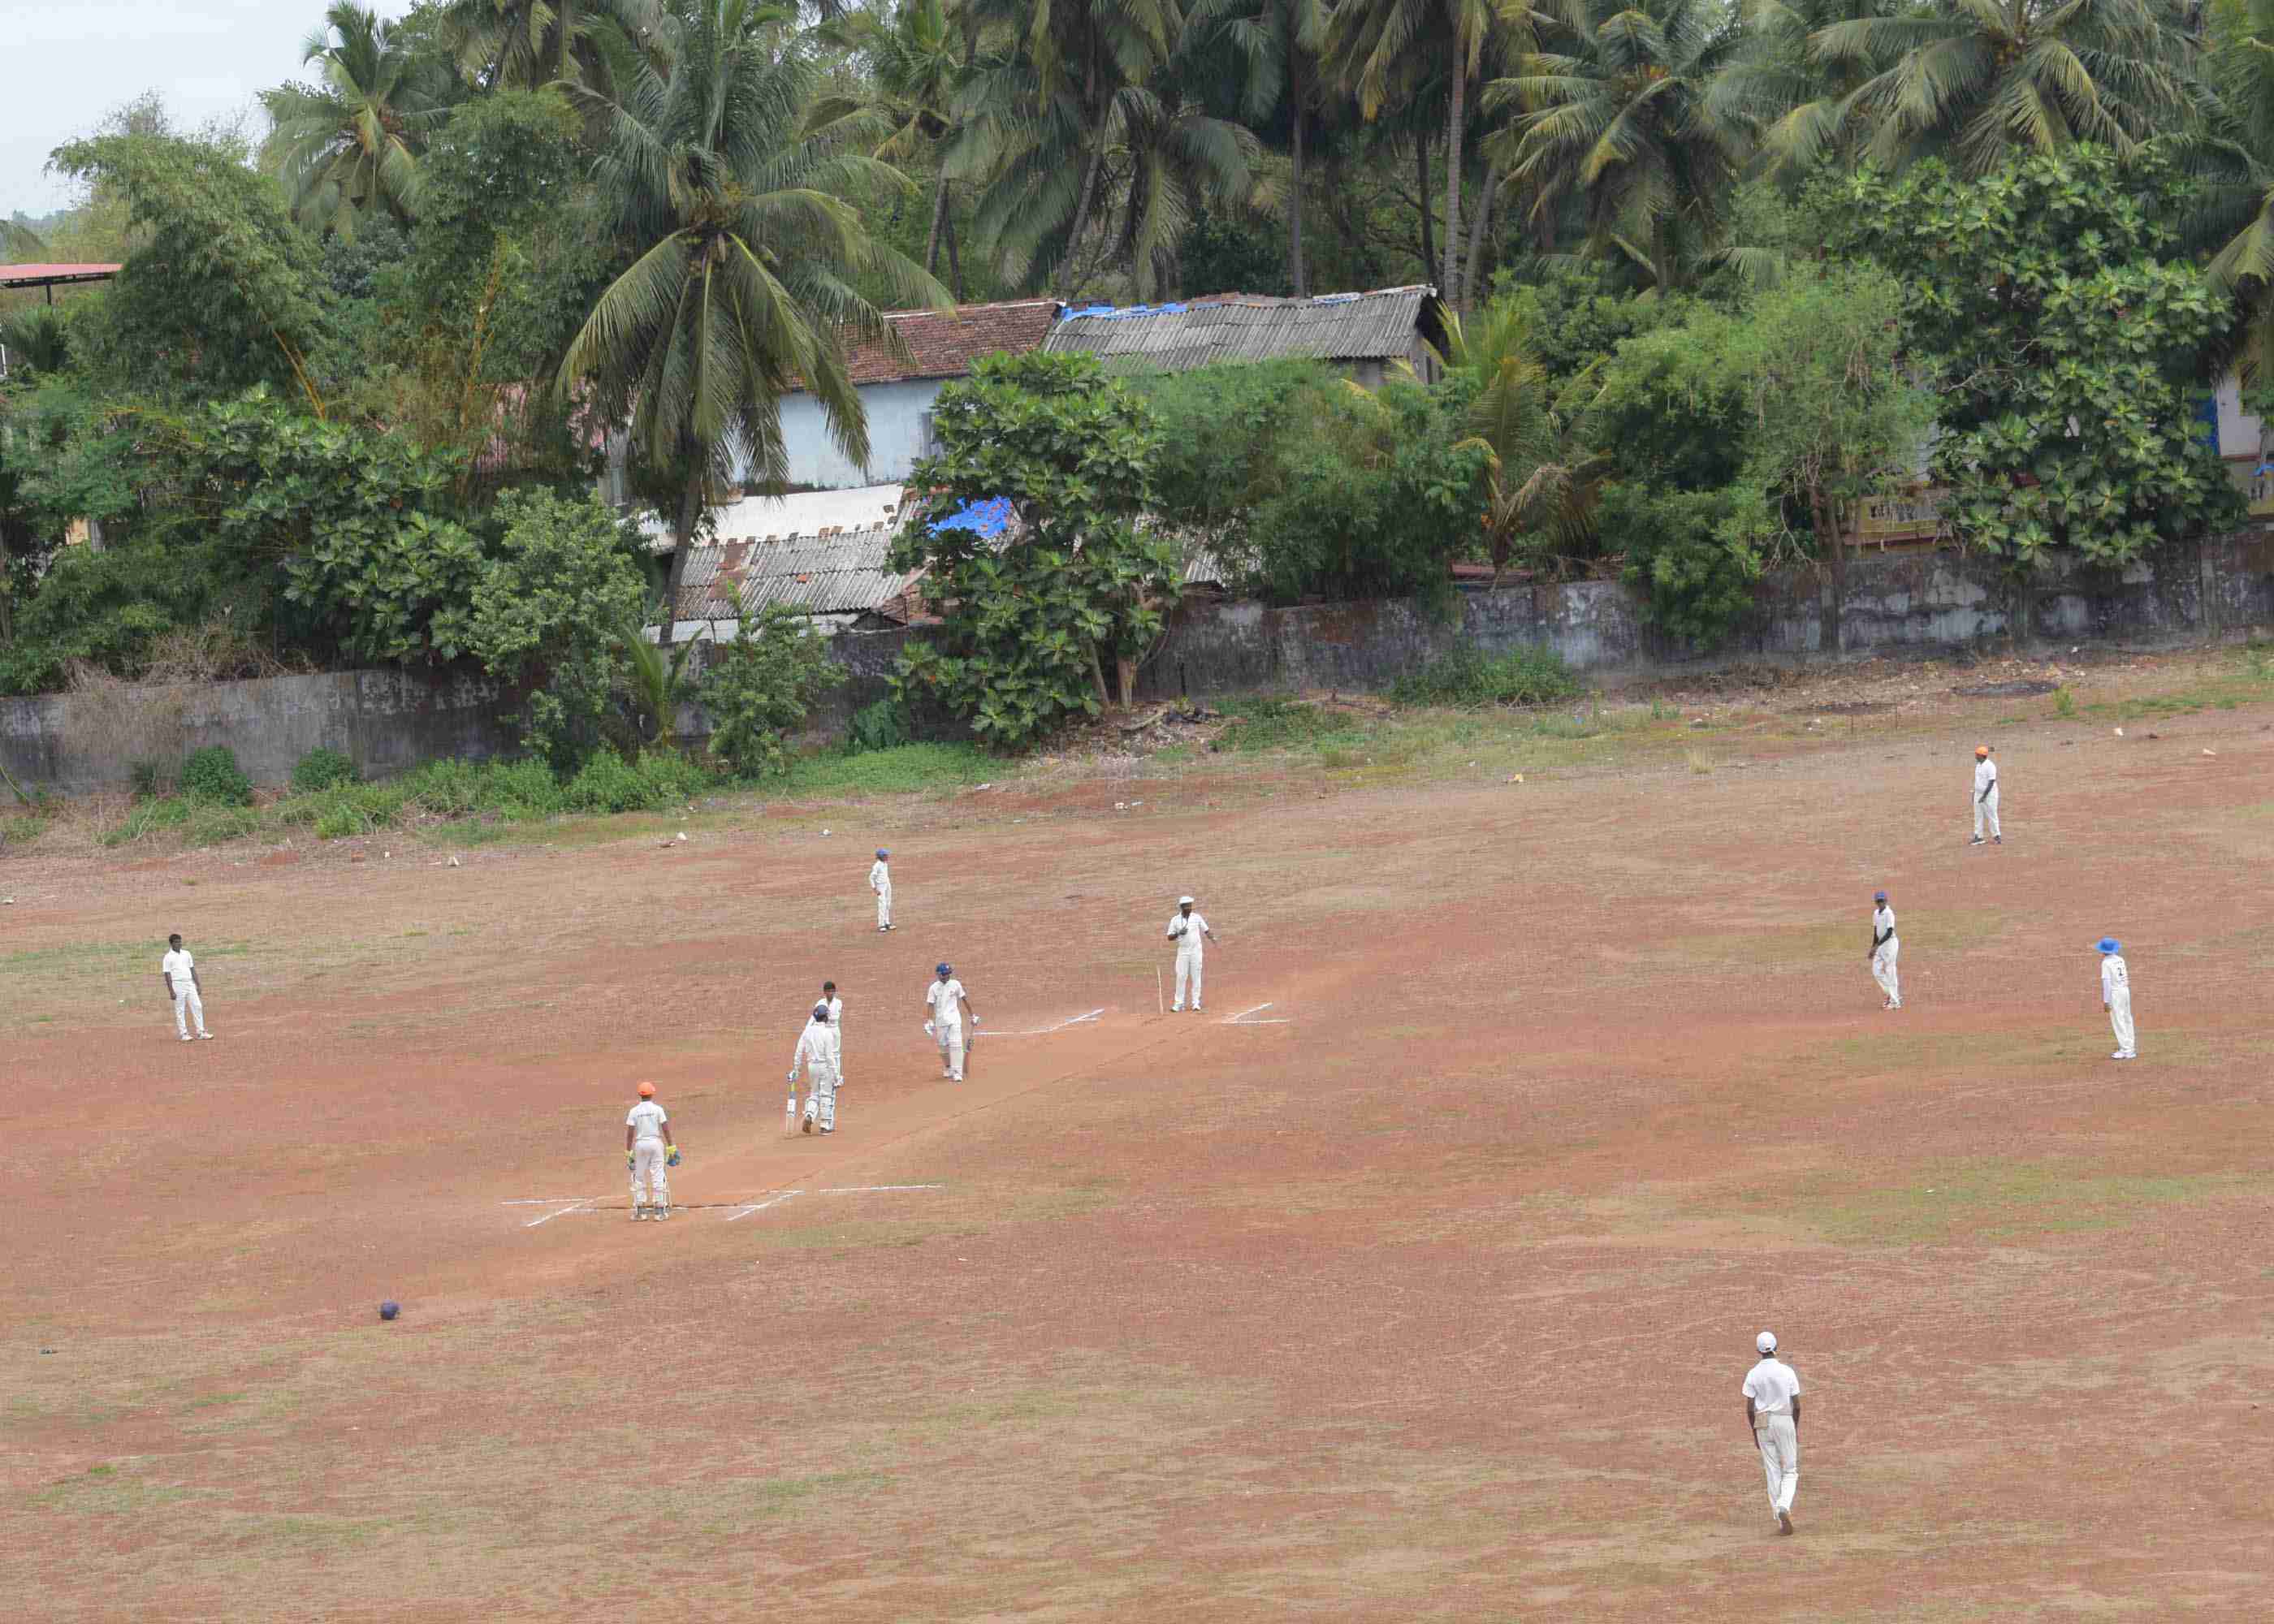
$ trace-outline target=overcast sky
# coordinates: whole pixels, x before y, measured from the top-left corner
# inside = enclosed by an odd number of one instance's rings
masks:
[[[298,75],[302,44],[324,14],[321,0],[6,0],[0,42],[0,219],[19,211],[40,216],[72,200],[72,187],[43,172],[52,148],[87,132],[109,112],[147,91],[158,91],[177,125],[192,130],[212,118],[253,108],[260,90]],[[381,0],[377,9],[389,18],[407,11],[407,0]]]

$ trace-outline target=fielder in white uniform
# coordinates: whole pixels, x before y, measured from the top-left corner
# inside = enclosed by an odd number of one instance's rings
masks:
[[[1186,895],[1178,899],[1178,912],[1171,918],[1165,933],[1167,938],[1177,943],[1176,992],[1171,1012],[1180,1012],[1185,1007],[1188,987],[1192,1008],[1197,1012],[1201,1008],[1204,941],[1216,941],[1204,917],[1194,912],[1194,898]]]
[[[1977,746],[1974,783],[1974,831],[1970,844],[1977,846],[1984,843],[1985,821],[1989,837],[1992,843],[2002,845],[1999,812],[1999,793],[1996,764],[1991,758],[1990,747]]]
[[[1898,1010],[1901,1007],[1898,968],[1900,944],[1896,933],[1895,916],[1885,891],[1875,892],[1875,909],[1872,921],[1873,940],[1867,954],[1873,977],[1886,996],[1885,1009]]]
[[[928,987],[925,997],[928,1014],[924,1031],[937,1040],[941,1056],[944,1079],[963,1081],[965,1043],[963,1016],[968,1012],[975,1034],[980,1022],[961,983],[953,977],[952,965],[943,961],[937,967],[936,981]]]
[[[802,1132],[811,1134],[817,1123],[823,1134],[833,1132],[836,1094],[840,1078],[840,1055],[839,1034],[832,1022],[829,1004],[816,1004],[798,1041],[787,1078],[794,1093],[802,1068],[809,1086]]]
[[[169,951],[162,957],[162,980],[173,1009],[180,1041],[212,1038],[203,1020],[201,988],[192,955],[183,947],[183,936],[175,933],[169,937]],[[196,1029],[193,1038],[190,1026],[193,1020]]]
[[[1763,1330],[1756,1339],[1761,1359],[1749,1372],[1743,1384],[1747,1428],[1756,1441],[1764,1466],[1773,1513],[1783,1535],[1792,1534],[1791,1513],[1798,1479],[1798,1433],[1801,1409],[1801,1383],[1793,1368],[1776,1358],[1777,1339],[1772,1332]]]
[[[843,1003],[838,993],[836,983],[832,981],[824,981],[820,1001],[828,1007],[830,1017],[830,1026],[838,1037],[840,1048],[840,1058],[838,1069],[838,1085],[840,1089],[845,1086],[846,1075],[842,1056],[843,1023]]]
[[[678,1150],[673,1141],[666,1111],[655,1099],[656,1085],[644,1080],[637,1085],[638,1099],[626,1118],[627,1159],[630,1179],[631,1217],[635,1222],[650,1215],[663,1221],[670,1216],[667,1165],[677,1159]],[[644,1181],[651,1190],[652,1206],[643,1193]]]
[[[888,932],[893,929],[891,916],[892,902],[892,883],[889,868],[889,850],[877,847],[868,881],[876,897],[877,927],[879,932]]]
[[[2108,1012],[2118,1046],[2111,1058],[2120,1060],[2136,1059],[2135,1039],[2127,964],[2120,953],[2120,943],[2113,937],[2104,937],[2095,945],[2102,956],[2101,980],[2103,1008]]]

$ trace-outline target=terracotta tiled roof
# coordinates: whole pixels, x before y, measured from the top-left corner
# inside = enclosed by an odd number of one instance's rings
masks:
[[[954,378],[967,375],[976,359],[999,350],[1020,354],[1039,348],[1061,308],[1055,300],[1038,299],[957,307],[952,313],[919,311],[889,313],[886,319],[907,347],[911,358],[904,363],[892,357],[882,343],[855,345],[847,353],[847,371],[855,386],[915,380]]]

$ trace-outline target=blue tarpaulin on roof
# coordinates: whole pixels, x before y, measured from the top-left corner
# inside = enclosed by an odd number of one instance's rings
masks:
[[[969,530],[984,538],[991,538],[1003,533],[1014,522],[1015,509],[1012,498],[998,497],[975,501],[934,523],[932,528],[935,532],[953,529]]]

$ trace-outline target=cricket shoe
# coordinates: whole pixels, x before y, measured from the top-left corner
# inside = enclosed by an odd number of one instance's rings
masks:
[[[1790,1536],[1794,1530],[1789,1513],[1781,1511],[1776,1515],[1781,1534]]]
[[[1982,837],[1977,836],[1969,840],[1969,846],[1979,846],[1986,843]]]
[[[1180,1003],[1171,1007],[1171,1012],[1182,1012],[1184,1008],[1183,1004]]]
[[[672,1216],[672,1210],[667,1205],[659,1208],[655,1212],[654,1216],[658,1221],[666,1221]]]
[[[2117,1060],[2129,1060],[2136,1058],[2136,1054],[2133,1051],[2116,1051],[2112,1055],[2112,1058]]]
[[[1994,838],[1992,843],[1996,845],[2002,846],[2002,836]]]
[[[195,1041],[188,1034],[184,1034],[181,1037],[179,1041],[184,1042],[188,1042]]]
[[[212,1041],[214,1035],[208,1032],[200,1032],[197,1036],[198,1041]]]
[[[801,1132],[806,1134],[810,1134],[814,1130],[815,1124],[811,1117],[803,1118]]]

